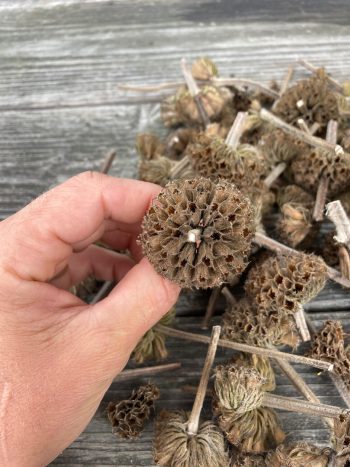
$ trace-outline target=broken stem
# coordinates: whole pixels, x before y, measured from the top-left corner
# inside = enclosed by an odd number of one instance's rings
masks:
[[[264,181],[264,185],[268,188],[270,188],[277,178],[283,173],[287,166],[288,165],[284,162],[281,162],[273,168],[270,173],[265,179]]]
[[[227,302],[230,306],[233,306],[237,304],[237,301],[234,296],[228,288],[227,286],[224,286],[221,291],[221,292],[224,296],[226,298]]]
[[[305,121],[303,118],[299,118],[297,121],[298,124],[301,130],[311,135],[312,133],[311,134],[310,130]]]
[[[316,73],[318,70],[318,68],[308,61],[304,59],[299,59],[298,62],[300,64],[306,69],[312,72],[312,73]],[[327,74],[326,75],[326,76],[329,82],[333,84],[339,91],[343,93],[343,88],[341,84],[336,80]]]
[[[262,347],[253,346],[246,344],[220,339],[219,340],[218,345],[222,347],[247,353],[260,355],[272,358],[290,361],[296,363],[303,364],[328,371],[333,371],[333,365],[328,362],[326,362],[298,355]],[[154,327],[167,336],[183,339],[195,342],[200,342],[206,344],[210,342],[210,338],[206,336],[202,335],[179,330],[158,324]]]
[[[118,375],[113,381],[116,382],[128,381],[140,377],[145,377],[152,376],[164,372],[178,369],[181,367],[181,363],[171,363],[169,364],[159,365],[151,367],[138,368],[134,369],[129,369],[125,370]]]
[[[106,174],[108,173],[114,160],[116,156],[116,150],[112,149],[106,155],[101,166],[100,171],[101,173]]]
[[[332,221],[336,228],[337,235],[335,236],[335,240],[340,243],[345,245],[350,249],[350,222],[348,217],[340,201],[336,200],[331,202],[327,204],[326,209],[326,215],[330,221]]]
[[[215,287],[212,291],[209,299],[205,315],[201,324],[201,329],[208,329],[209,325],[215,311],[215,306],[220,296],[221,292],[221,287]]]
[[[213,326],[211,336],[209,340],[209,346],[202,373],[192,410],[188,422],[187,431],[189,435],[196,435],[198,431],[199,421],[201,411],[206,393],[209,378],[211,369],[214,361],[221,330],[221,326]]]
[[[294,313],[294,317],[296,325],[300,333],[303,342],[307,342],[311,340],[311,338],[309,330],[307,324],[303,307],[301,304],[298,304],[298,310]]]
[[[295,67],[292,65],[290,65],[287,70],[286,74],[282,82],[280,89],[279,95],[281,96],[285,93],[289,86],[289,84],[294,75]]]
[[[240,139],[243,132],[245,128],[245,124],[248,114],[247,112],[238,112],[233,123],[229,132],[226,138],[225,143],[233,149],[236,149],[239,144]]]

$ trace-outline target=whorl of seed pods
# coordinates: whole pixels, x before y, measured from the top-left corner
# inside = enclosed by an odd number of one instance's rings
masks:
[[[318,188],[319,183],[321,176],[327,177],[329,181],[328,192],[329,196],[335,196],[349,186],[350,182],[350,153],[337,154],[334,152],[322,149],[313,149],[309,151],[302,152],[291,164],[290,170],[295,182],[299,185],[308,187],[311,192],[316,193]]]
[[[271,166],[283,162],[289,162],[294,159],[300,154],[307,149],[306,144],[296,140],[288,134],[277,128],[273,129],[269,128],[267,132],[263,134],[259,141],[259,145]]]
[[[174,164],[171,160],[166,157],[160,156],[158,158],[151,160],[141,160],[139,167],[139,179],[148,182],[154,183],[164,187],[170,180],[171,170]]]
[[[140,238],[144,252],[158,273],[183,287],[192,288],[205,288],[214,287],[226,282],[230,282],[244,270],[247,264],[247,256],[250,250],[254,227],[253,212],[249,201],[230,183],[221,181],[216,184],[206,178],[185,180],[177,180],[168,184],[160,193],[144,218],[142,226],[143,231]]]
[[[324,327],[316,334],[313,337],[312,345],[310,355],[314,358],[327,361],[334,364],[333,371],[341,377],[348,389],[350,389],[350,359],[344,346],[344,336],[342,326],[340,322],[331,320],[329,320],[324,323]]]
[[[268,454],[266,458],[266,464],[270,467],[327,467],[330,453],[330,448],[322,449],[310,444],[303,442],[299,442],[297,443],[288,445],[286,444],[278,446],[275,451]]]
[[[107,409],[108,418],[112,425],[112,432],[122,438],[137,438],[143,430],[145,422],[149,417],[154,405],[154,401],[159,398],[159,389],[153,384],[148,384],[140,387],[136,390],[133,390],[130,398],[117,403],[109,402]]]
[[[136,346],[133,352],[133,358],[136,363],[140,364],[148,360],[152,360],[159,361],[164,359],[168,356],[168,352],[166,348],[165,341],[165,335],[160,331],[154,327],[153,327],[143,336]],[[174,320],[176,312],[174,307],[167,314],[163,316],[157,324],[160,324],[166,326],[171,326]]]
[[[259,355],[253,354],[241,353],[235,358],[233,358],[232,363],[237,366],[242,366],[250,368],[254,368],[260,375],[264,379],[264,383],[262,387],[263,391],[273,391],[276,387],[275,374],[270,362],[269,358]]]
[[[334,427],[332,439],[332,444],[334,449],[337,454],[336,459],[337,461],[336,466],[339,467],[347,466],[350,460],[350,418],[341,414],[339,417],[334,420]]]
[[[294,248],[305,240],[312,232],[313,228],[312,215],[312,211],[301,204],[295,203],[284,203],[280,209],[280,215],[276,224],[276,231],[279,238],[282,242]]]
[[[218,76],[218,71],[216,66],[214,62],[210,59],[206,57],[201,57],[193,62],[191,69],[192,75],[194,79],[199,80],[209,80],[217,76]]]
[[[227,439],[231,444],[235,446],[242,452],[259,454],[276,448],[279,444],[283,442],[286,436],[281,427],[276,413],[272,409],[264,407],[260,407],[233,418],[228,415],[224,415],[220,416],[220,429],[224,432]]]
[[[288,345],[294,348],[299,344],[299,338],[295,324],[295,320],[291,318],[290,314],[278,310],[274,311],[257,310],[256,306],[247,298],[243,298],[224,313],[222,327],[222,338],[224,339],[261,346],[274,345],[274,346],[283,345]]]
[[[246,292],[261,309],[272,310],[276,309],[287,312],[297,312],[299,304],[306,303],[316,296],[325,285],[327,278],[327,269],[323,260],[319,257],[315,255],[303,253],[284,255],[271,255],[266,259],[255,264],[249,272],[245,285]]]
[[[229,467],[229,461],[225,446],[225,441],[223,436],[219,429],[212,423],[208,421],[201,424],[196,435],[190,436],[187,431],[188,415],[182,411],[176,411],[170,412],[162,411],[156,420],[155,427],[154,450],[154,459],[157,464],[166,467],[192,467],[196,466],[225,467]]]
[[[164,155],[165,151],[165,146],[160,140],[157,136],[151,133],[141,133],[137,135],[136,143],[136,147],[139,154],[142,159],[146,160],[150,160],[155,159],[160,156]]]
[[[332,119],[339,120],[338,100],[334,92],[330,89],[328,80],[324,70],[319,70],[316,74],[308,79],[300,81],[288,88],[278,101],[275,108],[275,113],[289,123],[293,124],[297,124],[298,119],[301,118],[309,125],[317,123],[324,129],[327,125],[328,121]]]

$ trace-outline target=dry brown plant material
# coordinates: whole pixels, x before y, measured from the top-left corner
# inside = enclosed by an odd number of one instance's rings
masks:
[[[199,80],[206,81],[218,76],[218,70],[214,62],[210,58],[206,57],[201,57],[194,61],[191,68],[192,74],[194,79]]]
[[[314,197],[309,193],[297,185],[290,184],[292,185],[287,185],[281,188],[278,193],[277,198],[277,202],[281,208],[284,204],[290,204],[294,203],[305,206],[307,208],[312,208],[314,201]]]
[[[232,362],[238,366],[242,366],[250,368],[254,368],[260,375],[264,379],[263,390],[266,391],[273,391],[276,387],[275,374],[269,359],[260,355],[240,353],[237,357],[233,358]]]
[[[143,430],[145,422],[149,417],[154,406],[154,401],[159,398],[159,389],[153,384],[148,384],[144,386],[140,386],[137,390],[133,390],[130,398],[117,403],[109,402],[107,409],[108,418],[112,425],[112,432],[122,438],[137,438]]]
[[[313,298],[321,291],[325,284],[327,279],[327,270],[324,261],[319,257],[315,255],[302,253],[286,255],[271,255],[266,259],[255,264],[249,272],[245,285],[246,292],[258,306],[260,308],[268,310],[279,310],[288,313],[297,311],[299,304],[305,304]]]
[[[293,203],[284,203],[280,209],[280,216],[276,224],[276,231],[278,236],[282,242],[294,248],[299,245],[308,237],[313,233],[314,227],[312,220],[312,211],[301,204]]]
[[[278,446],[274,452],[268,453],[266,460],[266,465],[270,467],[328,467],[328,463],[330,451],[328,448],[324,449],[319,448],[311,444],[303,442],[298,442],[291,445],[285,444]]]
[[[165,335],[160,331],[157,328],[153,327],[143,336],[136,346],[134,350],[132,355],[135,362],[139,364],[143,363],[144,361],[151,360],[159,361],[163,360],[168,357],[168,352],[166,348],[165,341]],[[167,326],[171,326],[174,320],[176,312],[175,313],[175,308],[173,308],[165,315],[164,315],[158,323]]]
[[[155,134],[149,133],[141,133],[137,135],[136,142],[136,147],[139,155],[142,159],[147,160],[152,160],[164,155],[165,153],[165,146]]]
[[[207,179],[200,178],[188,180],[177,180],[168,184],[157,197],[145,217],[142,225],[143,231],[140,238],[144,252],[158,273],[183,287],[192,288],[202,288],[215,287],[225,282],[230,282],[245,269],[254,229],[253,212],[249,201],[230,183],[223,181],[216,184]]]
[[[139,179],[144,181],[157,184],[163,187],[171,180],[171,171],[174,165],[174,163],[166,157],[160,156],[155,159],[147,160],[141,160],[139,167]]]
[[[334,239],[334,237],[336,234],[335,229],[323,235],[321,239],[320,246],[320,253],[326,263],[330,266],[339,266],[339,260],[338,249],[339,245],[337,243]]]
[[[288,134],[277,128],[269,128],[262,136],[259,142],[259,146],[264,152],[264,154],[271,166],[272,166],[281,162],[286,162],[288,163],[307,149],[307,145],[304,143],[297,140]]]
[[[197,134],[196,130],[192,128],[180,128],[171,132],[166,139],[165,146],[166,144],[166,151],[168,156],[173,159],[179,159],[184,153],[189,143],[193,141]]]
[[[233,454],[231,467],[268,467],[265,461],[265,459],[263,455],[249,455],[246,453],[241,453],[238,451]]]
[[[334,449],[336,453],[335,463],[335,467],[348,467],[350,463],[350,417],[341,415],[334,420],[334,429],[332,439],[332,444]]]

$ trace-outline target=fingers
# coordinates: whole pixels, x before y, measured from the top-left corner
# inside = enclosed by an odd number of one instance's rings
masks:
[[[102,329],[110,333],[120,334],[120,329],[124,332],[132,349],[145,332],[152,326],[173,306],[177,299],[180,291],[179,287],[158,275],[147,259],[143,258],[136,266],[131,269],[114,289],[109,296],[94,306],[92,311],[96,318],[96,322],[100,323]]]
[[[67,266],[61,274],[53,279],[50,283],[57,287],[67,289],[85,279],[87,276],[92,275],[99,280],[114,280],[118,283],[135,264],[133,260],[126,256],[104,248],[99,247],[95,245],[91,245],[83,251],[72,255]]]
[[[106,220],[113,221],[113,228],[118,228],[124,232],[137,235],[140,230],[140,223],[152,200],[157,194],[160,188],[153,184],[132,180],[117,179],[98,173],[85,173],[71,179],[43,195],[18,213],[3,222],[4,229],[0,224],[0,234],[2,234],[2,242],[0,246],[0,257],[3,265],[7,270],[25,280],[48,281],[55,277],[67,266],[69,258],[73,251],[79,251],[102,236],[106,229]]]

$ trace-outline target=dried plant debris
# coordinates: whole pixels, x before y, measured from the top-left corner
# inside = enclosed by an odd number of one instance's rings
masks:
[[[144,252],[158,273],[184,287],[191,288],[205,288],[217,286],[225,282],[229,282],[242,273],[247,264],[247,257],[250,251],[254,228],[253,213],[249,200],[230,183],[223,181],[214,183],[208,179],[200,178],[187,180],[177,180],[168,184],[158,196],[143,220],[141,240]]]
[[[218,70],[215,64],[210,58],[206,57],[201,57],[194,61],[191,68],[193,79],[200,80],[204,81],[209,80],[218,76]]]
[[[161,141],[155,134],[149,133],[141,133],[137,135],[136,146],[138,153],[143,160],[153,160],[164,155],[165,153],[165,145]]]
[[[178,159],[182,157],[189,143],[193,142],[196,137],[198,133],[195,129],[191,128],[178,128],[170,133],[167,137],[165,142],[166,146],[166,152],[168,156],[172,159]]]
[[[154,401],[159,398],[159,389],[153,384],[148,384],[140,387],[136,390],[133,390],[130,398],[117,403],[109,402],[107,409],[108,418],[111,423],[113,433],[122,438],[137,438],[143,430],[145,422],[149,418],[154,405]]]
[[[294,444],[283,444],[277,447],[275,451],[268,454],[266,458],[266,465],[270,467],[328,467],[329,455],[331,450],[329,448],[323,449],[317,447],[311,444],[303,442],[299,442]]]
[[[249,272],[245,285],[246,292],[260,309],[273,310],[277,309],[288,313],[297,311],[300,304],[305,304],[313,298],[321,291],[325,284],[327,279],[327,269],[323,260],[319,257],[315,255],[302,253],[286,255],[271,255],[266,259],[255,264]]]
[[[350,464],[350,420],[349,416],[340,415],[334,422],[334,430],[332,438],[332,444],[335,451],[336,452],[335,467],[348,467]]]
[[[314,358],[327,361],[334,365],[333,371],[342,378],[348,390],[350,390],[350,359],[344,345],[344,335],[341,323],[333,320],[329,320],[324,323],[323,328],[318,333],[314,335],[310,355]]]
[[[246,367],[253,368],[259,373],[264,380],[263,389],[265,391],[273,391],[276,387],[275,374],[270,362],[269,358],[259,355],[254,354],[240,353],[238,356],[233,358],[232,361],[236,366],[242,366]]]
[[[229,467],[229,460],[225,445],[225,440],[220,430],[212,423],[208,421],[201,424],[196,435],[190,436],[187,431],[188,414],[182,411],[171,412],[163,411],[156,420],[155,428],[154,451],[155,462],[159,465],[166,467]]]
[[[307,145],[296,140],[291,136],[279,129],[269,127],[259,140],[259,147],[263,152],[270,166],[273,166],[281,162],[285,162],[288,163],[296,158],[306,150],[307,150]]]
[[[94,276],[90,275],[87,277],[81,282],[76,286],[74,288],[73,293],[82,300],[87,302],[91,297],[97,293],[100,287],[101,283],[101,282],[97,280]]]
[[[268,467],[265,461],[265,457],[262,455],[254,455],[245,453],[241,453],[237,450],[238,451],[233,454],[231,461],[232,462],[231,467]]]
[[[173,161],[166,157],[160,156],[155,159],[147,160],[141,160],[139,167],[139,179],[148,182],[154,183],[164,187],[171,179],[171,170],[174,165]]]

